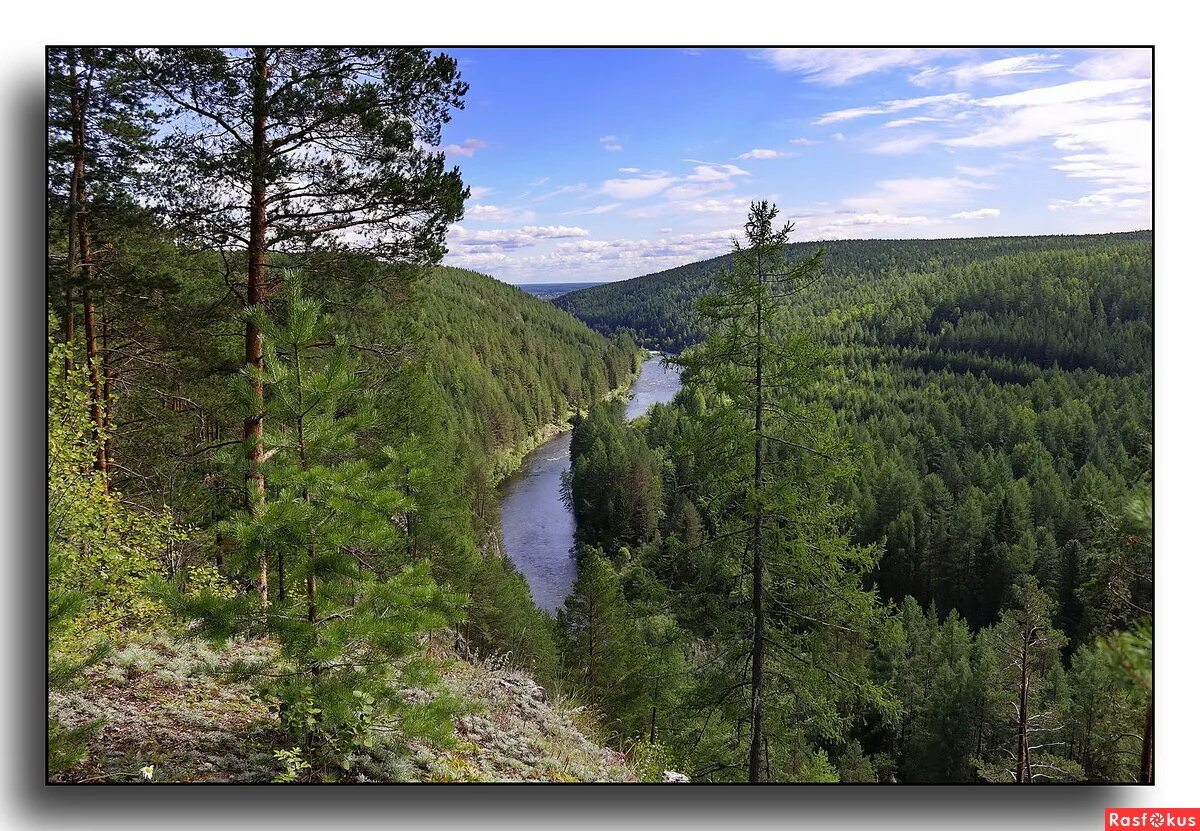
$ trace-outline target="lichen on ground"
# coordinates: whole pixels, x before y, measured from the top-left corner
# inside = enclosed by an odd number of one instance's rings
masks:
[[[131,637],[90,670],[79,689],[49,693],[49,715],[70,727],[101,718],[105,721],[90,741],[87,759],[51,780],[61,782],[142,781],[142,768],[154,765],[154,782],[268,782],[283,772],[275,752],[291,746],[252,682],[232,678],[227,672],[234,663],[260,661],[272,657],[276,648],[268,641],[234,641],[218,653],[202,643],[158,636]],[[358,781],[411,781],[466,782],[478,781],[607,782],[636,781],[636,774],[621,754],[596,744],[579,728],[587,712],[549,700],[546,692],[527,675],[501,661],[471,661],[453,657],[445,662],[441,690],[463,703],[454,720],[456,737],[449,747],[438,747],[416,742],[389,745],[389,758],[369,760],[353,777]],[[413,697],[428,695],[428,691],[413,690]]]

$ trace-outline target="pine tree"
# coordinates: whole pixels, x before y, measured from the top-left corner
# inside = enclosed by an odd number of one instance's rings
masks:
[[[359,449],[360,439],[375,420],[371,398],[360,390],[359,371],[344,341],[331,333],[329,317],[293,283],[279,318],[251,309],[264,343],[264,369],[248,374],[249,396],[261,384],[272,426],[264,435],[267,491],[260,507],[236,515],[226,526],[247,567],[267,560],[276,570],[276,598],[264,609],[254,595],[225,600],[210,595],[181,603],[186,612],[201,619],[212,637],[228,637],[248,629],[274,637],[279,643],[278,663],[272,667],[245,667],[247,673],[260,676],[284,726],[311,765],[311,776],[331,776],[351,768],[359,754],[371,749],[379,736],[426,732],[443,738],[448,734],[447,703],[438,697],[425,706],[412,703],[402,687],[427,685],[437,677],[425,654],[428,635],[453,623],[463,599],[446,593],[433,582],[427,560],[397,567],[393,552],[402,547],[399,521],[411,504],[395,481],[401,475],[390,465],[372,464]],[[395,463],[407,462],[401,455],[382,447],[381,454]]]
[[[90,412],[93,424],[94,466],[107,487],[112,462],[107,439],[111,382],[108,336],[106,249],[132,209],[131,196],[149,157],[154,115],[146,104],[147,88],[135,78],[127,54],[121,49],[89,47],[58,47],[47,50],[48,179],[52,222],[60,219],[66,226],[66,255],[63,269],[52,269],[50,282],[60,296],[54,304],[62,309],[62,341],[70,345],[63,364],[68,371],[74,364],[76,306],[81,304],[84,318],[84,357],[89,376]]]
[[[467,194],[458,169],[444,170],[445,155],[434,151],[451,109],[461,107],[466,88],[452,58],[417,49],[255,47],[243,50],[172,48],[131,52],[146,81],[164,103],[173,131],[162,141],[164,191],[159,195],[172,221],[192,243],[218,250],[243,250],[246,255],[245,301],[249,307],[263,306],[281,281],[268,275],[268,254],[356,249],[380,258],[420,265],[439,260],[447,226],[460,217]],[[264,498],[263,391],[256,380],[243,425],[252,503]],[[254,315],[245,324],[245,363],[254,378],[263,372],[264,348]],[[264,604],[268,598],[268,562],[259,563],[259,592]]]

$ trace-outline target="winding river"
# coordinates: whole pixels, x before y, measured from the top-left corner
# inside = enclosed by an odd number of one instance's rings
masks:
[[[563,473],[569,469],[570,432],[565,432],[542,444],[527,456],[520,468],[501,485],[501,516],[504,545],[509,557],[529,583],[534,601],[542,609],[553,611],[560,607],[569,593],[576,574],[576,565],[571,552],[575,527],[574,517],[559,497]],[[634,384],[626,408],[626,418],[633,419],[646,413],[656,403],[668,403],[681,386],[678,368],[665,366],[657,353],[651,353]]]

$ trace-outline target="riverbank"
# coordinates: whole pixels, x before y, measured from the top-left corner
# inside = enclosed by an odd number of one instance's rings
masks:
[[[571,425],[565,421],[547,423],[513,448],[495,452],[492,459],[491,479],[493,486],[498,487],[508,478],[517,472],[528,456],[538,448],[566,432],[570,431]],[[612,389],[600,399],[600,403],[624,396],[628,396],[639,378],[645,361],[652,355],[656,353],[643,349],[639,352],[637,370],[631,374],[626,382]],[[578,412],[586,416],[590,408],[579,408]]]
[[[534,448],[524,459],[515,472],[502,482],[500,493],[502,545],[512,563],[525,579],[536,606],[552,614],[558,609],[569,594],[576,576],[576,564],[573,557],[575,520],[572,510],[563,500],[563,483],[570,477],[570,431],[564,431]],[[679,375],[675,368],[662,365],[655,353],[645,353],[630,383],[613,391],[605,398],[622,400],[627,418],[639,418],[656,404],[670,401],[679,387]]]

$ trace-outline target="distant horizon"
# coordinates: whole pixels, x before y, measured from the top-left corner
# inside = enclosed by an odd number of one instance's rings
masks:
[[[958,238],[1123,232],[1152,226],[1152,51],[1148,49],[1037,48],[884,48],[448,48],[470,88],[464,109],[445,126],[441,149],[472,189],[463,220],[448,229],[446,264],[473,268],[512,284],[541,282],[548,273],[565,282],[614,282],[726,253],[755,198],[778,203],[781,222],[795,222],[794,242],[860,238]]]

